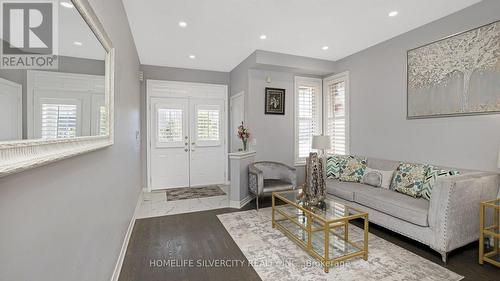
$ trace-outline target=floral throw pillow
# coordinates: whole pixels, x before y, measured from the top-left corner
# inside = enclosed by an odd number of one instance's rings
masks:
[[[428,166],[423,164],[400,163],[393,177],[391,184],[391,189],[396,191],[416,198],[421,197],[421,193],[428,169]]]
[[[430,165],[427,173],[426,176],[421,193],[422,197],[426,199],[426,200],[430,200],[432,191],[438,178],[441,177],[445,177],[449,176],[458,175],[460,171],[439,169],[439,168]]]
[[[362,158],[354,156],[348,156],[345,161],[341,162],[340,169],[340,173],[339,180],[347,182],[361,182],[363,178],[364,173],[367,166],[366,158]]]
[[[345,160],[347,156],[343,155],[332,155],[327,158],[326,169],[326,175],[327,179],[338,179],[340,175],[340,169],[341,163]]]

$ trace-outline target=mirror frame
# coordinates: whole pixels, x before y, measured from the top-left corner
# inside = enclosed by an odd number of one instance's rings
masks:
[[[106,52],[105,65],[105,99],[108,106],[108,134],[105,136],[89,136],[79,137],[72,139],[63,139],[45,140],[39,139],[10,141],[0,142],[0,177],[15,173],[71,157],[93,151],[113,145],[114,141],[114,74],[115,50],[110,39],[106,33],[101,23],[87,0],[71,0],[74,6],[90,28],[104,48]]]

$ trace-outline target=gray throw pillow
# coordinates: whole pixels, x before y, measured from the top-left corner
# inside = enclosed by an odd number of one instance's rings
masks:
[[[378,170],[367,167],[365,170],[362,181],[362,183],[376,187],[381,187],[385,189],[389,189],[392,178],[394,171],[388,171]]]

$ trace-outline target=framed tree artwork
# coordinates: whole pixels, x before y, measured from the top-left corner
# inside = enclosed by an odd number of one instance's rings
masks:
[[[407,119],[484,114],[500,113],[500,20],[492,23],[467,31],[447,37],[438,41],[407,51]]]
[[[275,114],[284,115],[285,113],[285,89],[273,88],[267,88],[266,86],[265,91],[265,114]]]

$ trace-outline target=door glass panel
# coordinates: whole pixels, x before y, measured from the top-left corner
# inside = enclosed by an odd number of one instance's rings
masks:
[[[163,108],[158,109],[157,128],[157,140],[159,143],[180,142],[182,141],[183,132],[183,128],[182,124],[183,120],[183,109]]]
[[[197,112],[197,141],[219,141],[220,137],[220,110],[216,109],[199,109]]]
[[[41,133],[43,139],[70,138],[76,137],[77,133],[77,106],[72,104],[42,104]]]

